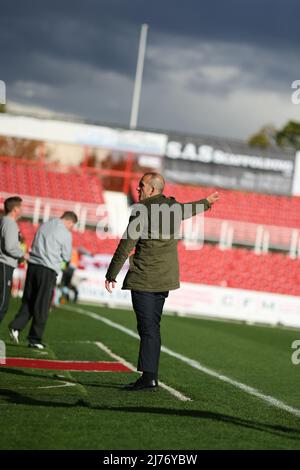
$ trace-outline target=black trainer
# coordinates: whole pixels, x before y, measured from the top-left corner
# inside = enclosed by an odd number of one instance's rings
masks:
[[[145,379],[144,377],[140,377],[137,381],[133,383],[126,386],[125,389],[129,391],[140,391],[144,390],[153,391],[157,391],[158,389],[158,381],[153,379]]]
[[[131,383],[125,385],[125,389],[133,388],[135,385],[141,381],[143,377],[141,375],[135,382],[131,382]]]

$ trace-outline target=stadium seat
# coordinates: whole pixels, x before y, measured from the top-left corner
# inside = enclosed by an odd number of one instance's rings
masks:
[[[222,199],[222,204],[216,204],[213,211],[207,213],[207,217],[228,220],[250,222],[257,224],[270,225],[284,227],[289,227],[300,228],[300,197],[270,195],[258,193],[223,189],[218,189]],[[180,202],[188,202],[198,200],[204,198],[216,190],[216,188],[209,187],[193,186],[187,186],[171,183],[167,183],[164,192],[166,196],[173,196]],[[131,185],[131,190],[135,203],[138,200],[136,188],[139,181],[133,181]]]
[[[14,160],[10,161],[0,161],[0,187],[2,192],[38,197],[49,198],[87,203],[103,204],[104,200],[102,186],[100,179],[95,176],[75,173],[69,173],[50,171],[44,168],[34,164],[28,164]]]

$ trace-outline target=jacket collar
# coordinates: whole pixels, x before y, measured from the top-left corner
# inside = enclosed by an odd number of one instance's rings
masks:
[[[147,198],[142,201],[140,201],[141,203],[148,202],[148,201],[151,202],[154,200],[155,200],[162,197],[164,198],[166,197],[162,194],[164,193],[159,193],[159,194],[152,196],[151,196]]]

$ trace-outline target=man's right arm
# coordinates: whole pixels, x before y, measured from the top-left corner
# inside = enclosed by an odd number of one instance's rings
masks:
[[[209,196],[205,199],[203,199],[196,201],[185,203],[180,203],[182,211],[182,219],[186,219],[192,217],[209,209],[211,209],[212,205],[219,199],[219,195],[217,191]]]
[[[119,243],[111,261],[106,274],[106,278],[108,281],[112,281],[116,282],[116,278],[129,255],[132,250],[135,246],[140,236],[136,237],[130,237],[130,225],[133,220],[131,217],[129,223],[123,236]]]
[[[211,206],[207,199],[203,199],[199,200],[185,203],[180,203],[181,208],[182,212],[182,219],[184,220],[194,216],[207,210],[211,208]]]

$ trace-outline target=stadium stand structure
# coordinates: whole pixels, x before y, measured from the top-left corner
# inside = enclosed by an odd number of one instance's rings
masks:
[[[92,203],[97,204],[104,203],[103,193],[101,183],[98,177],[85,174],[80,174],[73,172],[64,173],[60,171],[50,171],[39,165],[30,165],[23,162],[16,162],[16,160],[0,161],[0,183],[1,191],[9,193],[13,193],[43,198],[47,198],[78,202],[83,203]]]
[[[226,246],[238,245],[256,247],[257,252],[266,251],[270,248],[278,250],[289,251],[293,257],[300,241],[300,197],[293,197],[269,195],[258,193],[224,189],[219,189],[221,196],[222,204],[216,204],[212,210],[205,213],[204,240],[215,241],[220,241]],[[217,189],[212,187],[188,186],[171,183],[166,183],[165,195],[174,197],[181,202],[188,202],[202,199]],[[137,180],[131,183],[131,191],[133,199],[137,203],[137,194],[136,189],[138,182]]]
[[[73,210],[78,214],[80,222],[79,225],[84,230],[86,223],[96,225],[99,221],[99,216],[97,212],[99,205],[105,205],[104,194],[100,178],[94,175],[72,171],[65,171],[69,169],[59,166],[57,171],[50,170],[37,162],[28,161],[24,161],[7,157],[0,157],[0,201],[12,195],[17,194],[21,196],[23,200],[23,212],[25,216],[33,218],[36,224],[39,220],[46,220],[50,217],[59,216],[64,210]]]
[[[179,254],[181,270],[181,281],[188,282],[206,284],[235,288],[269,292],[292,295],[300,295],[300,259],[292,259],[282,253],[269,253],[258,255],[252,250],[241,248],[237,248],[221,250],[214,245],[206,244],[199,250],[192,251],[187,251],[182,243],[179,243]]]
[[[179,242],[179,251],[181,271],[181,281],[204,284],[294,295],[300,295],[300,260],[299,256],[300,248],[300,198],[294,197],[276,196],[221,189],[222,204],[216,205],[213,211],[206,212],[204,240],[218,242],[218,245],[205,243],[203,247],[191,251],[188,247],[189,236],[184,242]],[[97,238],[96,230],[86,230],[86,221],[95,226],[100,217],[95,213],[99,203],[110,201],[108,213],[111,218],[117,206],[120,210],[117,220],[123,215],[122,224],[124,226],[128,215],[127,198],[125,194],[104,192],[99,178],[92,175],[48,170],[42,165],[18,162],[14,159],[0,157],[0,181],[1,199],[13,194],[20,194],[24,199],[25,214],[35,222],[21,221],[21,230],[28,245],[32,242],[38,221],[48,217],[59,216],[63,210],[77,210],[83,214],[83,223],[73,235],[75,248],[84,248],[93,254],[98,253],[112,255],[119,241],[117,230],[112,231],[116,238]],[[165,191],[166,196],[172,195],[182,203],[203,198],[216,188],[185,186],[168,182]],[[134,201],[137,201],[137,180],[131,182],[131,191]],[[290,250],[290,258],[284,253],[268,253],[270,246],[286,252]],[[255,247],[256,251],[243,248],[232,248],[234,244]],[[39,213],[46,217],[35,217],[38,204]]]
[[[218,189],[222,196],[222,204],[216,204],[213,211],[206,214],[208,217],[229,220],[254,223],[257,224],[296,228],[300,228],[300,197],[277,196],[258,193],[224,189]],[[198,200],[204,198],[209,194],[217,190],[216,188],[203,186],[189,186],[167,183],[164,192],[166,196],[172,196],[181,202],[186,202]],[[132,192],[135,202],[137,201],[136,189],[138,182],[134,181],[131,186]]]
[[[222,250],[216,245],[205,243],[201,249],[191,250],[186,247],[184,243],[180,240],[179,245],[180,277],[182,282],[186,282],[244,289],[294,295],[300,295],[300,259],[292,259],[282,253],[271,253],[258,255],[248,249],[238,248]],[[74,247],[79,248],[83,247],[93,254],[99,253],[113,255],[119,241],[118,238],[99,239],[94,230],[87,230],[83,233],[73,232]],[[20,223],[22,233],[29,245],[33,239],[36,228],[28,221]]]

